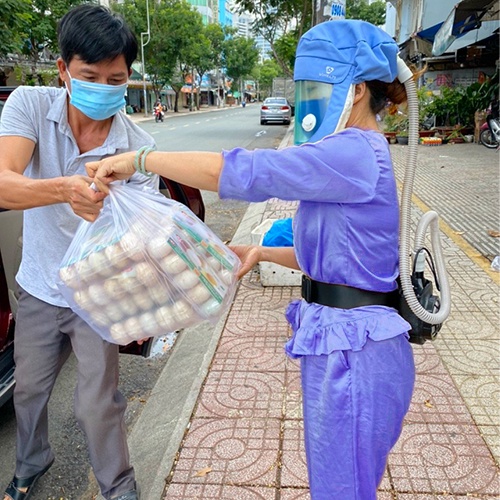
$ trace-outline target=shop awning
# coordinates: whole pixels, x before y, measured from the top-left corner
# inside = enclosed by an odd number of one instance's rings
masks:
[[[480,28],[483,21],[499,20],[499,9],[497,0],[462,0],[455,5],[445,21],[428,28],[417,33],[417,36],[432,43],[432,55],[437,56],[442,55],[451,45],[456,39],[461,37],[473,30]]]

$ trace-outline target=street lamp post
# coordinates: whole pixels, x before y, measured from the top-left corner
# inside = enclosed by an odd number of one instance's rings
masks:
[[[143,87],[144,105],[145,113],[146,118],[148,115],[147,93],[146,88],[145,71],[144,48],[150,41],[150,27],[149,8],[149,4],[148,0],[146,0],[147,29],[147,32],[141,32],[140,37],[141,35],[141,55],[142,65]],[[147,40],[148,41],[144,42],[144,37],[147,36]]]

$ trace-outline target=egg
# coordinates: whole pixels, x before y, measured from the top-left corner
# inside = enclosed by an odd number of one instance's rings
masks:
[[[124,329],[129,337],[133,340],[138,340],[143,338],[146,336],[142,326],[137,318],[133,317],[126,319],[123,323]]]
[[[162,270],[169,274],[173,275],[178,273],[187,269],[187,265],[181,257],[175,253],[171,253],[173,254],[166,256],[161,262],[161,266]]]
[[[221,269],[218,274],[219,277],[225,284],[229,285],[233,283],[234,277],[233,273],[232,272],[227,270],[228,269]]]
[[[110,300],[109,296],[104,289],[103,285],[96,283],[89,286],[88,291],[89,295],[93,302],[99,306],[103,306],[107,304]]]
[[[83,259],[81,260],[76,262],[75,264],[75,268],[76,274],[81,281],[87,281],[91,278],[93,273],[92,268],[91,268],[87,259]]]
[[[164,258],[172,252],[172,248],[170,246],[167,242],[165,237],[154,237],[147,245],[147,250],[150,256],[158,261]]]
[[[173,304],[172,308],[172,312],[175,317],[175,321],[182,323],[183,325],[188,323],[193,320],[198,319],[198,315],[195,312],[193,308],[189,306],[186,302],[182,300],[178,300]]]
[[[175,330],[175,318],[173,314],[172,308],[169,306],[161,306],[155,313],[155,318],[157,322],[162,329],[165,334],[174,330]]]
[[[127,294],[119,279],[110,278],[103,282],[103,287],[106,293],[111,299],[118,300],[122,298]]]
[[[221,267],[221,265],[219,261],[214,257],[210,255],[210,256],[205,259],[205,261],[208,267],[215,271],[219,270]]]
[[[126,345],[134,340],[129,336],[124,324],[125,323],[118,323],[111,326],[110,330],[110,334],[114,342],[121,345]]]
[[[123,273],[118,276],[118,280],[121,287],[127,292],[133,294],[138,290],[142,290],[142,286],[138,280],[136,279],[134,270],[130,269],[127,273]]]
[[[130,231],[124,234],[119,243],[121,248],[125,251],[126,255],[131,259],[135,261],[140,261],[144,260],[144,254],[145,248],[143,240],[134,233]]]
[[[130,262],[128,257],[125,251],[118,245],[111,245],[105,248],[104,253],[110,264],[114,266],[117,270],[121,270],[127,267]]]
[[[201,310],[206,317],[213,317],[217,315],[221,312],[222,305],[219,302],[212,298],[205,303],[201,306]]]
[[[103,277],[107,277],[111,276],[114,272],[113,267],[104,252],[94,252],[89,255],[88,258],[89,267],[92,269],[93,274],[97,274]]]
[[[150,264],[146,262],[143,262],[136,264],[134,270],[138,281],[147,287],[156,285],[158,282],[158,274],[155,268]]]
[[[129,295],[122,299],[117,302],[118,305],[124,315],[129,316],[135,315],[139,311],[139,307],[136,303],[135,301],[135,297]]]
[[[118,305],[117,303],[109,303],[103,310],[104,313],[108,316],[112,323],[117,323],[121,321],[125,316],[122,310]]]
[[[147,311],[154,307],[155,303],[149,293],[149,289],[142,288],[142,290],[138,290],[134,295],[134,300],[139,309],[143,311]]]
[[[199,284],[199,279],[196,273],[190,270],[186,270],[174,276],[174,283],[182,290],[187,290],[193,288],[198,282]]]
[[[69,287],[75,289],[79,288],[81,281],[76,271],[75,266],[71,265],[66,267],[61,268],[59,272],[60,277],[63,283]]]
[[[198,305],[203,303],[208,300],[211,296],[211,294],[207,287],[203,283],[199,283],[199,284],[195,286],[186,292],[187,296],[193,303]]]
[[[86,311],[91,311],[96,306],[90,297],[89,293],[85,290],[79,290],[74,293],[73,299],[77,306]]]
[[[165,305],[170,302],[170,296],[168,288],[165,286],[159,285],[154,286],[148,289],[149,295],[152,299],[154,303],[160,306]]]
[[[163,330],[162,328],[156,319],[154,314],[150,312],[146,312],[139,317],[139,322],[144,332],[148,336],[156,336],[161,334]]]

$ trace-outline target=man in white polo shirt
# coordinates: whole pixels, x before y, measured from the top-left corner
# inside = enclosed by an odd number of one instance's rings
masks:
[[[133,468],[130,464],[124,416],[127,401],[118,391],[118,346],[103,341],[87,324],[71,311],[56,286],[59,265],[81,220],[94,221],[100,212],[104,195],[89,188],[92,181],[85,174],[85,163],[119,153],[136,150],[143,145],[153,146],[155,141],[120,112],[125,103],[124,97],[131,66],[137,55],[137,39],[122,19],[101,6],[82,5],[68,12],[59,23],[58,38],[61,57],[57,62],[60,77],[66,88],[38,87],[20,87],[12,93],[4,108],[0,128],[0,207],[24,211],[24,225],[22,262],[16,278],[19,286],[19,300],[15,337],[16,386],[14,396],[17,424],[17,445],[15,475],[5,494],[5,499],[26,500],[32,492],[34,483],[52,464],[55,459],[48,440],[47,404],[58,373],[72,350],[78,362],[78,379],[75,395],[75,415],[86,437],[92,467],[105,499],[134,500],[138,498]],[[158,186],[158,179],[138,175],[130,181]]]

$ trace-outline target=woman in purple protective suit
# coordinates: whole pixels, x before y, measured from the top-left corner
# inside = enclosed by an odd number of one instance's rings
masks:
[[[387,141],[378,129],[376,116],[390,100],[397,105],[406,99],[404,88],[397,79],[397,46],[389,35],[368,23],[360,21],[335,21],[323,23],[313,28],[302,37],[297,50],[295,77],[297,87],[295,137],[297,145],[285,149],[249,151],[239,148],[221,153],[166,153],[143,150],[136,154],[125,154],[86,165],[102,191],[113,180],[126,178],[136,171],[153,172],[197,188],[218,191],[221,197],[258,202],[274,197],[300,201],[294,221],[295,248],[233,247],[242,260],[241,276],[258,262],[266,260],[302,270],[305,276],[302,292],[303,299],[290,303],[286,315],[293,328],[293,337],[286,345],[287,355],[301,359],[306,452],[312,500],[373,500],[384,473],[389,452],[398,439],[411,398],[415,372],[412,352],[407,333],[410,327],[393,308],[398,272],[398,203],[396,185]]]

